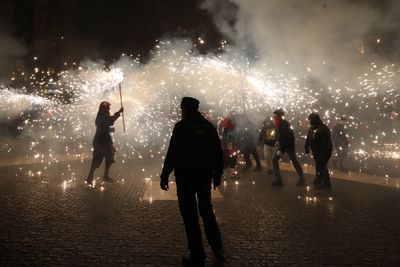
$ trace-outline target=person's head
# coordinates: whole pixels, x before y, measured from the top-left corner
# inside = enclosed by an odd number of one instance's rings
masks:
[[[310,123],[312,126],[317,125],[322,123],[322,122],[320,118],[318,113],[314,112],[313,111],[310,115],[309,113],[308,119]]]
[[[273,112],[274,116],[275,117],[276,117],[280,119],[284,117],[285,113],[283,109],[280,108],[278,109]]]
[[[183,97],[181,101],[180,106],[182,113],[182,117],[184,117],[188,115],[195,114],[198,110],[199,106],[199,102],[197,99],[190,97]]]
[[[274,122],[275,128],[279,128],[280,122],[284,117],[285,113],[283,109],[279,108],[281,109],[278,109],[273,112],[274,116]]]
[[[266,127],[273,127],[274,125],[273,121],[269,118],[268,118],[264,120],[263,125]]]
[[[110,112],[110,108],[111,104],[110,103],[106,101],[102,101],[99,106],[99,108],[98,112],[110,113],[108,112]]]

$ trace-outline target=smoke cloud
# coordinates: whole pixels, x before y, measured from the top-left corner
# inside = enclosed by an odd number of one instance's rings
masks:
[[[370,4],[359,1],[338,0],[332,1],[326,1],[306,0],[302,1],[284,0],[277,1],[269,0],[230,0],[224,1],[206,0],[202,6],[213,14],[216,22],[222,32],[232,40],[236,48],[247,50],[249,54],[253,54],[257,64],[264,64],[277,70],[289,69],[293,71],[312,70],[314,74],[320,78],[338,76],[342,77],[354,68],[358,68],[360,64],[365,65],[366,56],[361,53],[365,49],[363,40],[371,34],[371,30],[382,23],[391,24],[396,13],[390,8],[389,17],[382,15],[379,8]],[[394,9],[399,11],[400,3],[393,3]]]

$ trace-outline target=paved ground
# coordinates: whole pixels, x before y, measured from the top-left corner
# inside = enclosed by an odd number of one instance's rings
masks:
[[[180,266],[181,256],[186,253],[186,243],[183,226],[174,193],[159,194],[157,173],[160,169],[160,162],[144,160],[114,164],[113,175],[119,182],[103,185],[99,181],[92,190],[83,184],[89,165],[88,161],[69,161],[47,164],[0,166],[0,266],[63,266],[67,265],[84,266]],[[296,179],[292,172],[283,172],[285,187],[277,188],[269,186],[273,178],[265,174],[248,171],[238,180],[227,180],[214,195],[214,207],[221,229],[228,258],[225,266],[288,266],[349,265],[400,266],[400,189],[337,179],[333,179],[333,190],[329,192],[316,192],[310,189],[295,187]],[[213,256],[207,246],[207,266],[213,266]],[[307,176],[308,183],[313,179]]]

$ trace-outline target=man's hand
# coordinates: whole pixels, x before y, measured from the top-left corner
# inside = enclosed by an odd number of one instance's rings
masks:
[[[124,112],[124,108],[122,106],[118,112],[120,113]]]
[[[160,186],[162,190],[167,191],[169,190],[169,181],[168,177],[161,177]]]
[[[277,150],[276,153],[276,155],[280,157],[283,153],[282,152],[281,150]]]
[[[221,186],[221,175],[216,175],[218,176],[213,177],[212,182],[213,180],[213,185],[214,191],[220,184]]]

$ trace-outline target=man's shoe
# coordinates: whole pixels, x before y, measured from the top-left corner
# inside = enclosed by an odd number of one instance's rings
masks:
[[[91,185],[93,181],[93,176],[88,176],[85,181],[88,185]]]
[[[306,185],[305,180],[306,179],[300,179],[296,184],[296,186],[305,186]]]
[[[214,252],[215,260],[218,262],[224,262],[225,260],[225,252],[223,248],[220,249],[216,251],[212,251]]]
[[[189,255],[187,255],[182,257],[182,264],[185,266],[202,267],[206,266],[205,265],[205,257],[197,258],[193,257]]]
[[[107,176],[105,177],[103,177],[103,181],[106,182],[112,183],[115,181],[113,179]]]
[[[283,184],[282,180],[277,180],[273,182],[270,184],[273,186],[283,186]]]

